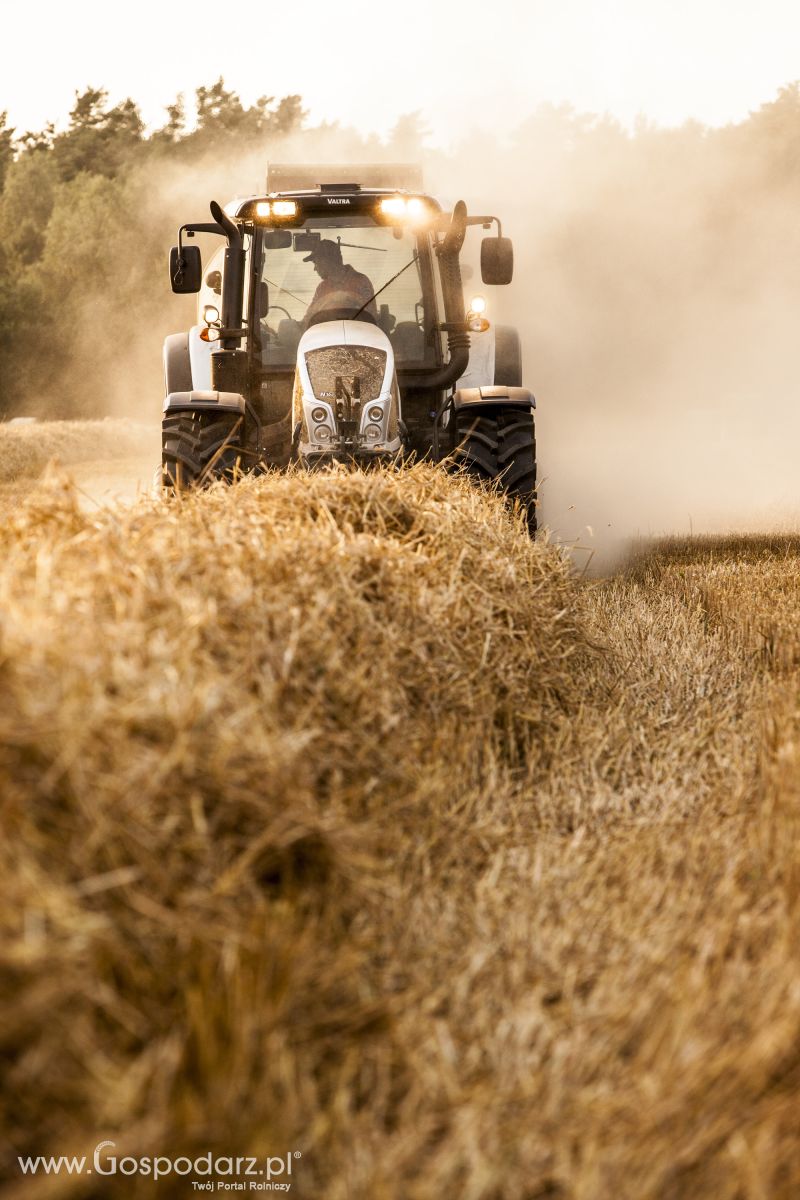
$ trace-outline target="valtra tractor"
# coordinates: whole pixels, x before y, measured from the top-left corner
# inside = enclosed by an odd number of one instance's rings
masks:
[[[492,481],[522,510],[532,533],[536,526],[535,399],[522,385],[520,341],[515,329],[490,324],[480,295],[465,304],[461,255],[468,228],[497,229],[481,241],[480,266],[484,285],[509,285],[513,272],[513,248],[495,215],[469,215],[462,200],[448,213],[421,189],[414,168],[383,166],[376,168],[269,167],[266,194],[211,208],[212,222],[184,224],[170,255],[170,278],[174,293],[199,293],[198,324],[165,340],[162,478],[165,488],[181,490],[248,471],[285,468],[292,462],[312,469],[338,460],[360,467],[382,462],[424,459],[459,464],[481,480]],[[200,249],[189,242],[198,234],[217,234],[226,240],[203,271]]]

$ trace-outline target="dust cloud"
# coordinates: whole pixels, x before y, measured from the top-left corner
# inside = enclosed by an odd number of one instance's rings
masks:
[[[550,109],[525,125],[503,146],[473,143],[461,147],[445,185],[465,193],[472,208],[499,212],[516,246],[515,281],[509,289],[486,289],[498,318],[516,325],[522,333],[525,383],[536,393],[542,518],[557,539],[576,545],[575,561],[606,571],[632,538],[680,533],[783,528],[800,520],[797,451],[800,441],[800,412],[797,401],[797,325],[800,314],[800,225],[796,197],[784,182],[758,130],[639,129],[633,137],[602,121],[583,126],[568,114]]]

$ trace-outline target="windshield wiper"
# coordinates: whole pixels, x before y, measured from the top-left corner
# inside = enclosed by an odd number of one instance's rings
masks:
[[[289,290],[277,284],[265,277],[263,277],[263,282],[267,283],[270,287],[275,287],[278,291],[290,296],[295,299],[300,303],[306,305],[307,302]]]
[[[415,253],[411,260],[407,263],[366,301],[351,319],[356,320],[366,308],[391,284],[412,265],[418,261],[418,253]]]
[[[343,241],[337,241],[337,243],[340,247],[361,249],[361,250],[382,252],[383,253],[387,253],[388,249],[384,247],[362,245],[360,244],[341,242]]]

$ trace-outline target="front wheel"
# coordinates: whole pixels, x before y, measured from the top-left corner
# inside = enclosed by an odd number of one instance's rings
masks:
[[[165,415],[162,424],[162,484],[167,489],[181,491],[207,484],[220,479],[232,480],[241,469],[244,451],[242,446],[244,418],[237,412],[203,412],[189,410]]]
[[[534,414],[530,408],[496,406],[483,408],[471,406],[457,412],[456,448],[453,460],[483,482],[497,483],[511,505],[523,514],[530,536],[535,535],[537,527],[536,502],[536,448]]]

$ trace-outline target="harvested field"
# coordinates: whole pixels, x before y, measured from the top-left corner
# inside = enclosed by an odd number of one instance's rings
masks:
[[[103,462],[157,455],[159,451],[159,428],[123,419],[108,418],[103,420],[40,422],[25,424],[0,423],[0,485],[39,476],[53,459],[63,465],[94,461]]]
[[[17,1155],[86,1154],[111,1137],[118,1155],[303,1155],[293,1163],[292,1195],[337,1200],[496,1200],[795,1196],[800,1185],[796,1123],[800,1026],[800,655],[797,539],[698,540],[655,546],[613,580],[581,585],[552,548],[532,544],[498,502],[429,467],[398,474],[299,476],[248,481],[172,504],[143,499],[127,508],[89,513],[52,477],[0,529],[0,794],[3,806],[0,1037],[6,1070],[1,1109],[11,1197],[193,1195],[190,1180],[56,1175],[22,1179]]]

